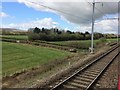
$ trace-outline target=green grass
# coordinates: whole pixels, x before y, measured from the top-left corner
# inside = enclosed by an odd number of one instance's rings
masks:
[[[88,49],[91,45],[91,40],[77,40],[75,41],[64,41],[50,42],[51,43],[61,45],[70,46],[71,48],[71,46],[76,48],[83,49]],[[100,40],[94,40],[94,46],[95,48],[98,44],[106,42],[114,42],[118,40],[116,39],[107,39],[107,40],[103,42],[102,39],[98,39]]]
[[[77,40],[73,41],[63,41],[51,42],[52,43],[60,44],[63,45],[67,45],[71,43],[77,43],[75,42],[82,44],[80,43],[86,44],[90,44],[91,42],[91,40]],[[100,40],[94,40],[94,43],[98,42]]]
[[[64,45],[67,45],[71,43],[77,43],[75,42],[82,44],[80,43],[86,44],[90,44],[91,42],[91,40],[76,40],[74,41],[63,41],[51,42],[52,43]],[[107,39],[107,42],[112,42],[117,41],[117,39]],[[95,44],[101,40],[94,40],[94,44]]]
[[[107,42],[117,42],[117,38],[113,38],[115,39],[107,39]]]
[[[13,43],[3,42],[2,45],[3,52],[2,55],[2,63],[3,69],[2,67],[3,73],[3,77],[5,74],[8,75],[15,73],[17,71],[21,71],[23,69],[29,69],[33,67],[35,67],[39,65],[46,64],[57,59],[63,58],[71,54],[68,52],[63,51],[51,48],[47,48],[34,46],[30,45],[17,44]]]
[[[89,48],[91,44],[91,40],[78,40],[74,41],[65,41],[53,42],[50,43],[54,43],[59,45],[72,46],[77,48],[86,49],[84,48]],[[95,40],[94,43],[95,46],[98,41],[99,43],[99,40]]]
[[[26,35],[2,35],[3,38],[7,38],[20,40],[27,40],[28,38],[28,36]]]

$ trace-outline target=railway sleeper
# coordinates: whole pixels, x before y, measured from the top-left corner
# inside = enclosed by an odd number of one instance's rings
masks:
[[[62,84],[62,88],[66,88],[72,89],[76,89],[76,87],[74,86],[72,86],[64,84],[63,86]],[[64,90],[65,89],[63,89],[63,90]]]
[[[87,86],[87,85],[76,83],[72,82],[68,82],[67,85],[70,85],[71,87],[71,85],[77,88],[86,88]]]
[[[95,64],[93,64],[95,65],[91,67],[91,69],[96,70],[100,70],[100,66],[101,67],[107,65],[105,64],[109,62],[107,60],[106,62],[106,58],[104,62],[103,59],[100,63],[100,61]],[[101,66],[101,65],[102,65],[103,66]],[[94,67],[94,68],[93,69],[93,67]],[[89,69],[90,69],[90,68],[89,67]]]
[[[97,73],[101,71],[100,69],[96,69],[98,70],[91,68],[86,71],[95,72]]]
[[[75,79],[73,80],[71,81],[73,82],[81,84],[88,85],[89,85],[90,82],[83,81]]]
[[[76,77],[75,79],[83,81],[91,82],[93,80],[91,79],[80,77]]]
[[[81,74],[80,76],[80,74],[77,76],[85,77],[83,76],[94,77],[97,75],[86,73],[88,74]]]
[[[81,75],[79,76],[83,78],[93,79],[97,76],[96,75],[92,76],[94,75]]]
[[[98,72],[97,72],[85,71],[83,74],[87,75],[85,74],[91,74],[98,75]]]

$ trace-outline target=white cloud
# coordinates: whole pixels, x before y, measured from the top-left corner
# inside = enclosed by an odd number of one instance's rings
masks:
[[[118,21],[116,20],[102,20],[100,21],[95,23],[95,25],[94,32],[107,33],[112,33],[117,34],[118,30]],[[74,31],[75,30],[81,32],[89,31],[91,34],[91,28],[92,30],[91,25],[85,26],[87,25],[82,25],[78,27],[75,27]]]
[[[119,2],[119,0],[113,0],[115,1],[111,0],[94,0],[97,2]],[[47,2],[57,2],[55,1],[60,2],[68,2],[69,1],[66,0],[44,0]],[[93,2],[93,0],[74,0],[74,2],[86,2],[86,1]],[[17,2],[18,0],[2,0],[2,2]],[[69,0],[70,3],[71,2],[73,2],[73,0]],[[22,0],[19,0],[20,1]]]
[[[9,15],[5,14],[7,13],[1,12],[0,13],[0,17],[3,18],[9,17]]]
[[[59,15],[68,21],[72,23],[75,23],[80,25],[81,24],[86,24],[91,23],[92,10],[92,6],[86,2],[69,2],[69,0],[64,0],[67,2],[58,2],[61,0],[57,0],[55,3],[55,0],[53,2],[49,1],[46,4],[46,0],[33,0],[35,1],[31,0],[20,0],[18,1],[22,2],[29,7],[31,7],[37,10],[47,11],[49,12],[53,12]],[[118,11],[118,7],[117,9],[118,3],[110,2],[112,3],[108,2],[110,3],[106,2],[104,2],[102,7],[102,3],[96,3],[96,8],[100,9],[99,10],[95,9],[95,18],[96,20],[102,18],[104,15],[109,14],[116,14]],[[43,5],[46,7],[41,6]],[[100,12],[101,10],[102,12],[102,13]],[[34,3],[31,3],[32,2]]]
[[[17,0],[20,1],[22,3],[23,3],[29,7],[34,8],[34,9],[43,11],[52,12],[62,17],[61,18],[61,19],[68,22],[69,23],[73,23],[79,25],[79,26],[74,28],[76,32],[77,31],[83,32],[87,31],[91,32],[91,27],[90,23],[91,25],[92,11],[92,5],[88,3],[89,1],[90,0],[86,0],[86,2],[82,2],[78,0],[71,1],[69,0],[63,0],[65,1],[57,0],[58,1],[54,0],[41,0],[43,1],[39,0]],[[100,22],[97,22],[95,26],[95,30],[96,32],[107,33],[116,33],[117,31],[117,21],[114,25],[112,20],[101,20],[104,18],[109,18],[104,16],[109,15],[117,15],[118,11],[118,3],[116,2],[103,2],[103,5],[102,3],[96,3],[95,6],[95,20],[100,20]],[[99,0],[95,0],[97,1],[99,2]],[[34,3],[31,3],[32,2]],[[43,5],[45,6],[42,6]],[[111,19],[111,16],[110,17]]]
[[[94,29],[98,32],[107,33],[112,33],[117,34],[118,30],[118,21],[116,20],[103,20],[97,23],[96,24],[96,28]]]
[[[12,23],[7,25],[2,25],[3,28],[14,28],[23,29],[26,30],[24,29],[28,30],[26,29],[31,28],[37,27],[42,28],[43,27],[48,28],[57,27],[55,26],[59,23],[53,21],[52,18],[45,18],[43,19],[38,19],[34,21],[24,23],[16,24]]]

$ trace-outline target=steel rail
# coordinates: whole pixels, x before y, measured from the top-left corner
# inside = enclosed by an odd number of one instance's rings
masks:
[[[120,53],[119,51],[110,61],[103,69],[96,77],[89,85],[86,90],[89,90],[96,81],[102,74],[110,65],[116,58]]]
[[[74,76],[86,69],[93,65],[93,64],[103,58],[116,49],[120,46],[120,45],[116,45],[116,46],[109,50],[105,53],[100,56],[96,59],[83,67],[79,70],[64,80],[50,89],[50,90],[54,90],[61,86],[62,84],[66,82]],[[97,78],[95,78],[93,82],[92,80],[92,83],[88,86],[86,90],[90,88],[90,86],[94,83]],[[112,58],[114,58],[118,55],[114,55],[116,56]],[[104,71],[103,69],[101,72],[101,74],[103,70]],[[107,66],[106,65],[106,67],[107,67]]]

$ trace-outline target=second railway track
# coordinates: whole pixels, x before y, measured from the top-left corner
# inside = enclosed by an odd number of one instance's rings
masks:
[[[79,70],[69,77],[58,84],[52,87],[51,90],[63,90],[68,89],[83,90],[87,90],[91,88],[91,87],[94,83],[102,74],[109,66],[119,54],[120,52],[118,51],[119,49],[117,48],[120,48],[120,45],[117,45],[106,53],[105,53],[101,56],[96,59],[92,62]]]

